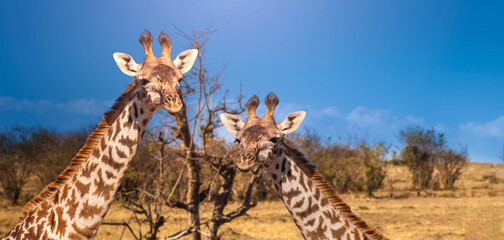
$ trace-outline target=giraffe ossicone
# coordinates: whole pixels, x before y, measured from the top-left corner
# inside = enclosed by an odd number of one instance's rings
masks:
[[[220,114],[224,126],[230,133],[236,136],[236,140],[243,149],[237,161],[238,168],[246,171],[257,165],[262,165],[272,180],[285,206],[291,214],[294,221],[305,239],[387,239],[353,213],[350,208],[336,193],[333,187],[322,178],[315,165],[308,161],[302,153],[292,147],[283,136],[294,131],[300,126],[306,114],[302,111],[289,114],[282,123],[276,123],[272,114],[279,102],[275,94],[269,93],[265,100],[267,110],[263,118],[259,118],[255,112],[259,104],[259,100],[257,96],[250,98],[246,105],[247,119],[244,123],[239,116],[228,114]]]
[[[115,194],[152,116],[157,108],[166,109],[171,115],[179,112],[184,105],[176,91],[183,74],[190,70],[198,54],[197,50],[193,49],[187,50],[179,54],[175,60],[171,60],[171,40],[165,33],[161,33],[158,39],[163,51],[159,57],[154,56],[152,49],[153,38],[150,32],[146,31],[140,35],[140,41],[145,51],[145,58],[143,63],[137,65],[131,56],[123,53],[114,53],[114,58],[121,71],[134,78],[127,88],[115,102],[109,111],[105,113],[100,123],[87,139],[85,144],[73,158],[70,165],[56,179],[26,205],[19,223],[1,239],[92,239],[95,235],[113,200]]]

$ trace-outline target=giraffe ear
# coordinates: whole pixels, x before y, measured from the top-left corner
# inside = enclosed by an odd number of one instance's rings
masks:
[[[287,134],[293,132],[298,129],[304,119],[307,113],[303,111],[299,111],[288,115],[285,120],[281,123],[277,125],[283,134]]]
[[[236,136],[239,131],[243,128],[245,124],[241,119],[240,117],[230,114],[221,114],[220,117],[223,124],[227,131],[233,135],[235,135]]]
[[[192,67],[195,61],[198,54],[198,50],[194,49],[190,49],[183,52],[179,54],[175,60],[173,62],[174,64],[182,73],[183,74],[189,71]]]
[[[130,55],[122,53],[117,52],[113,54],[114,59],[116,63],[122,72],[130,76],[134,76],[138,73],[139,69],[139,64],[136,64],[132,57]]]

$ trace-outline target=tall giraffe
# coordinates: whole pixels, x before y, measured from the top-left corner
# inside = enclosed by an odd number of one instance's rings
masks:
[[[152,52],[153,36],[146,30],[140,37],[140,41],[145,51],[145,58],[143,64],[136,64],[132,57],[123,53],[114,53],[113,57],[123,73],[135,78],[107,113],[103,117],[100,123],[87,139],[85,144],[72,160],[70,165],[50,184],[37,196],[32,199],[25,207],[20,222],[1,239],[92,239],[95,235],[113,200],[115,194],[152,116],[157,108],[165,109],[171,114],[177,114],[181,109],[183,104],[176,90],[182,78],[182,74],[190,70],[199,52],[194,49],[181,52],[173,62],[171,58],[171,39],[164,33],[160,34],[158,40],[162,47],[162,54],[157,58]]]
[[[227,131],[236,136],[236,140],[243,149],[237,164],[239,169],[246,171],[260,164],[266,169],[286,207],[292,216],[297,226],[305,239],[387,239],[369,226],[350,210],[349,206],[339,198],[331,185],[322,178],[315,166],[309,161],[297,150],[292,148],[284,136],[296,130],[302,122],[306,114],[304,111],[296,112],[288,115],[282,123],[276,123],[273,117],[273,112],[279,101],[275,94],[271,93],[265,99],[267,110],[262,120],[256,114],[256,110],[259,104],[259,100],[256,95],[248,100],[246,107],[248,118],[244,123],[239,116],[228,114],[220,114],[221,119]]]

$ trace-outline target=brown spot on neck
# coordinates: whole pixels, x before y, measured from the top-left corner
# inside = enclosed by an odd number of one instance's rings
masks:
[[[66,234],[67,223],[65,219],[63,217],[63,209],[62,207],[58,207],[55,209],[58,221],[58,225],[56,229],[56,233],[61,236],[64,236],[65,232]]]
[[[312,203],[312,199],[310,196],[308,199],[308,205],[306,209],[302,211],[296,213],[296,214],[299,218],[303,219],[308,216],[316,212],[320,209],[319,205],[316,203]]]
[[[84,204],[83,202],[83,207],[80,212],[79,215],[80,218],[90,218],[95,216],[96,215],[100,215],[102,210],[103,210],[103,206],[99,206],[91,204],[88,203],[90,202],[85,202]]]

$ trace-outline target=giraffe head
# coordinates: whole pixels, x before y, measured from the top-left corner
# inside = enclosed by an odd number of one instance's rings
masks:
[[[158,40],[162,48],[162,52],[160,56],[156,57],[152,50],[153,37],[149,31],[144,31],[139,40],[145,51],[145,58],[143,63],[137,64],[130,55],[117,52],[113,56],[117,64],[123,73],[134,77],[140,87],[139,92],[139,96],[147,103],[157,108],[161,108],[166,110],[171,114],[176,114],[182,109],[182,103],[176,89],[183,76],[182,75],[190,70],[198,54],[198,50],[194,49],[187,50],[179,54],[176,59],[172,61],[171,56],[171,41],[168,35],[162,32],[159,36]]]
[[[236,141],[242,148],[242,152],[237,163],[239,169],[243,171],[249,170],[258,164],[265,164],[272,160],[279,151],[275,151],[285,135],[294,131],[300,126],[306,114],[304,111],[295,112],[287,116],[285,120],[281,123],[276,123],[273,117],[274,108],[278,105],[279,100],[273,92],[266,97],[265,102],[267,109],[265,114],[261,120],[256,114],[256,110],[259,104],[259,100],[257,96],[250,98],[246,105],[247,115],[247,119],[244,123],[239,116],[228,114],[221,114],[220,117],[227,131],[236,136]]]

